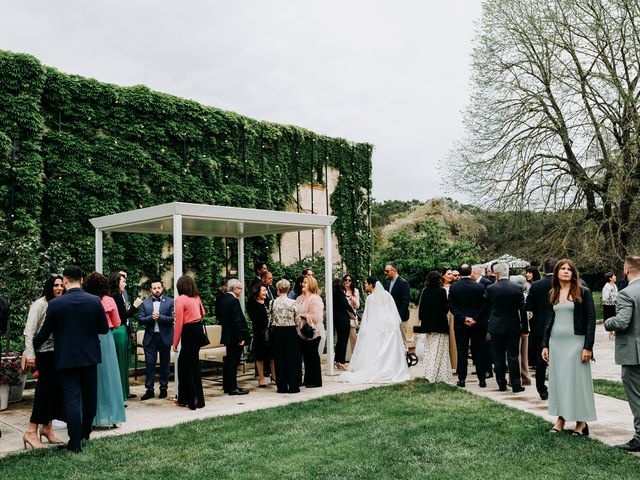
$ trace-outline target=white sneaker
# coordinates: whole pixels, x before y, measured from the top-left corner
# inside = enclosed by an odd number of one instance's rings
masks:
[[[57,420],[53,419],[55,420],[52,420],[52,428],[55,429],[66,429],[67,427],[67,426],[66,422]]]

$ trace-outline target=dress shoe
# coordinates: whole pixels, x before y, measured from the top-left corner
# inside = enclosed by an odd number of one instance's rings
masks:
[[[228,395],[245,395],[249,393],[247,390],[235,389],[237,390],[235,390],[228,392]]]
[[[127,399],[129,399],[136,398],[137,396],[136,394],[130,393],[128,394],[127,395]]]
[[[41,443],[42,441],[42,437],[46,437],[49,444],[62,444],[65,442],[64,441],[56,437],[52,429],[42,426],[39,430],[39,436]]]
[[[307,383],[306,388],[319,388],[323,386],[320,384],[308,384]]]
[[[465,381],[463,380],[459,380],[456,385],[459,387],[464,388],[465,388]]]
[[[67,447],[69,446],[65,444],[57,446],[57,449],[63,451],[68,451],[74,453],[81,453],[83,449],[79,448],[73,448]]]
[[[485,380],[483,379],[481,380],[479,380],[479,387],[482,388],[486,388],[487,384]]]
[[[167,398],[167,390],[161,390],[158,398],[162,399]]]
[[[545,392],[540,394],[540,398],[543,400],[548,400],[548,392]]]
[[[616,448],[631,452],[639,452],[640,450],[640,441],[634,438],[632,438],[629,442],[620,445],[616,445]]]
[[[140,400],[143,401],[145,401],[149,399],[154,398],[154,392],[151,390],[147,390]],[[165,391],[165,395],[166,397],[166,393]]]
[[[519,393],[525,391],[525,388],[522,386],[516,386],[512,388],[513,393]]]
[[[507,391],[507,385],[505,384],[499,384],[498,387],[499,387],[499,391],[503,392],[506,391]]]

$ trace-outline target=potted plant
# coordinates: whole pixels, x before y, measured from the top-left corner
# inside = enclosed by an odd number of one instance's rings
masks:
[[[0,358],[0,410],[4,410],[8,407],[9,391],[11,387],[16,386],[23,385],[23,375],[21,363],[21,355],[8,354]]]

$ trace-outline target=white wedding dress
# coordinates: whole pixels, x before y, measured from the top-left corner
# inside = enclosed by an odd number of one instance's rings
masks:
[[[348,370],[340,375],[339,380],[345,382],[353,384],[370,383],[388,383],[405,381],[411,379],[406,361],[406,349],[401,335],[400,326],[401,321],[393,298],[383,287],[380,282],[376,282],[374,292],[367,296],[363,315],[355,349],[352,355]]]

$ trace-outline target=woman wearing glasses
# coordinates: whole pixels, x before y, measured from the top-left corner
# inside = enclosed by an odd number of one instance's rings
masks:
[[[44,322],[48,305],[50,301],[62,295],[65,291],[62,274],[51,274],[44,284],[42,296],[31,305],[24,331],[27,366],[38,369],[38,379],[35,390],[33,407],[29,425],[23,436],[23,441],[25,449],[29,446],[36,448],[42,447],[41,439],[45,436],[50,444],[60,444],[65,443],[56,437],[52,429],[52,419],[64,419],[63,411],[62,390],[54,364],[54,344],[53,335],[48,338],[36,352],[33,346],[33,338],[40,330]],[[37,425],[42,425],[39,431]]]
[[[352,275],[348,274],[343,277],[343,286],[345,295],[353,311],[349,313],[350,323],[349,341],[352,353],[355,349],[357,339],[356,330],[359,326],[359,322],[357,312],[360,307],[360,296],[359,291],[356,287]]]

